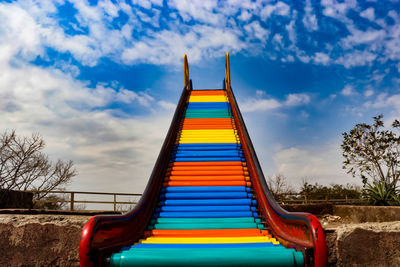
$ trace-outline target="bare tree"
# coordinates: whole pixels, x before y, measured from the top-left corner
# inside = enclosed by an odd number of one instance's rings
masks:
[[[48,156],[42,152],[45,146],[45,142],[39,134],[34,134],[30,137],[18,137],[14,130],[4,132],[0,137],[0,189],[17,190],[35,190],[46,191],[35,196],[38,200],[45,197],[49,191],[56,189],[60,189],[71,181],[71,178],[77,174],[72,161],[64,162],[60,160],[54,163],[50,160]]]
[[[283,201],[285,197],[285,195],[286,195],[294,192],[293,188],[289,185],[288,185],[286,177],[282,174],[276,174],[276,175],[268,177],[267,182],[267,184],[271,192],[274,196],[277,201]]]

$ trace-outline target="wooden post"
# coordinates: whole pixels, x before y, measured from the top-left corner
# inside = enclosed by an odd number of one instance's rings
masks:
[[[73,211],[74,209],[74,194],[76,193],[72,192],[71,191],[70,202],[70,210]]]
[[[117,196],[118,195],[114,194],[114,211],[115,213],[117,207],[117,203],[116,200]]]

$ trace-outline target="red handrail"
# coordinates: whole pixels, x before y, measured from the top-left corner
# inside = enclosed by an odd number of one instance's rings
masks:
[[[229,53],[227,53],[225,67],[225,86],[238,132],[246,159],[249,172],[262,215],[274,234],[285,247],[293,247],[304,252],[306,260],[306,264],[319,267],[326,266],[327,262],[327,250],[325,236],[322,227],[317,218],[313,215],[308,213],[288,212],[281,207],[275,200],[268,187],[259,162],[239,109],[230,84],[230,70]]]
[[[189,82],[184,87],[170,127],[146,188],[139,202],[134,209],[127,213],[122,215],[100,215],[91,217],[84,227],[81,236],[79,250],[81,267],[91,267],[104,265],[104,259],[112,253],[117,252],[123,246],[131,245],[142,237],[147,226],[155,210],[164,178],[165,171],[167,170],[169,162],[169,156],[172,151],[177,133],[179,130],[179,125],[191,88],[191,83]]]

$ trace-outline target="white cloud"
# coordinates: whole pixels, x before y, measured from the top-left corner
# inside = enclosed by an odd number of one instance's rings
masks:
[[[38,55],[44,56],[45,47],[50,47],[58,51],[71,53],[74,57],[85,65],[93,66],[97,64],[98,59],[104,55],[111,56],[116,50],[120,49],[124,39],[120,31],[111,30],[106,27],[106,18],[103,16],[105,7],[111,13],[110,3],[106,5],[96,7],[88,6],[83,1],[79,1],[75,3],[79,12],[77,16],[78,20],[82,26],[89,27],[89,35],[79,34],[71,36],[65,33],[63,28],[59,26],[54,14],[57,9],[44,9],[39,3],[19,4],[21,3],[0,4],[0,21],[5,22],[0,24],[2,35],[1,39],[5,42],[12,40],[13,46],[13,53],[18,55],[21,51],[24,58],[28,59]]]
[[[134,64],[142,62],[155,64],[180,65],[182,55],[187,52],[191,58],[191,63],[195,63],[205,56],[210,57],[219,56],[227,51],[234,53],[244,48],[245,44],[238,38],[240,34],[236,29],[223,28],[224,22],[215,21],[220,27],[201,25],[190,27],[186,25],[172,25],[171,30],[155,31],[147,28],[136,41],[131,32],[145,30],[138,18],[157,27],[160,13],[158,9],[151,10],[153,15],[146,14],[123,3],[102,2],[97,5],[91,5],[84,1],[73,1],[74,6],[77,10],[76,18],[79,25],[74,25],[75,29],[82,29],[87,28],[88,33],[83,32],[73,35],[66,34],[65,29],[59,25],[55,15],[57,8],[47,9],[40,9],[39,4],[30,3],[25,6],[18,2],[10,4],[0,4],[0,20],[7,23],[0,23],[1,40],[5,43],[14,43],[9,48],[12,52],[4,50],[11,57],[18,54],[27,59],[31,59],[39,55],[45,58],[45,50],[49,47],[63,53],[69,53],[84,65],[95,66],[100,58],[107,57],[115,61],[127,64]],[[214,5],[212,1],[201,2],[200,9],[198,3],[177,1],[173,3],[182,14],[193,15],[196,20],[205,19],[211,24]],[[122,10],[130,17],[119,31],[110,24],[113,18]],[[268,31],[253,23],[252,32],[257,40],[267,38]],[[222,15],[215,14],[219,19]],[[49,18],[43,23],[43,18]],[[37,9],[37,12],[30,12]]]
[[[375,60],[377,57],[377,55],[370,52],[364,50],[364,51],[355,50],[347,53],[344,55],[340,57],[333,61],[337,64],[343,65],[344,67],[349,68],[357,66],[371,65]]]
[[[242,49],[245,44],[237,38],[236,34],[228,29],[224,30],[218,28],[207,26],[198,25],[192,27],[191,31],[183,35],[175,32],[166,30],[156,33],[150,38],[143,38],[143,40],[135,43],[132,47],[125,49],[121,56],[122,61],[127,64],[131,64],[135,62],[142,62],[156,64],[168,64],[181,65],[181,57],[186,52],[190,57],[190,62],[193,63],[199,62],[204,56],[213,57],[219,56],[223,54],[227,51],[234,53]]]
[[[265,43],[267,40],[269,33],[269,31],[263,28],[258,21],[255,21],[243,27],[248,35],[249,36],[259,40],[263,43]]]
[[[371,7],[361,12],[360,15],[361,16],[370,20],[373,21],[375,20],[375,12],[374,8]]]
[[[306,0],[306,5],[304,9],[305,13],[304,17],[303,17],[302,21],[304,25],[308,31],[314,31],[318,30],[318,24],[316,15],[313,12],[313,8],[310,0]]]
[[[328,65],[330,63],[331,59],[327,54],[321,52],[317,52],[316,54],[315,52],[314,61],[315,63],[323,65]]]
[[[357,6],[357,1],[355,0],[345,0],[347,1],[340,2],[336,0],[323,0],[321,1],[321,5],[323,8],[323,15],[328,16],[339,19],[344,19],[349,9],[353,8]]]
[[[256,90],[256,97],[262,97],[266,95],[266,92],[262,90]]]
[[[134,5],[138,5],[146,9],[150,9],[152,5],[153,4],[158,6],[162,6],[162,0],[155,1],[153,0],[154,1],[148,0],[132,0],[132,2]]]
[[[0,41],[16,43],[7,50],[0,51],[0,56],[17,55],[26,59],[33,59],[38,55],[46,59],[47,47],[69,55],[84,65],[96,66],[101,58],[108,58],[118,63],[131,64],[147,63],[161,65],[180,65],[183,52],[188,54],[193,65],[206,58],[220,57],[227,50],[233,54],[239,52],[250,52],[256,55],[265,52],[264,47],[259,47],[258,42],[264,44],[269,37],[270,32],[269,28],[264,28],[257,18],[267,23],[279,23],[287,30],[287,37],[281,33],[274,33],[272,50],[267,55],[270,59],[291,62],[298,60],[305,63],[311,62],[324,65],[335,64],[343,65],[347,68],[369,65],[378,60],[383,63],[389,60],[396,62],[400,61],[400,24],[389,25],[384,21],[375,20],[383,28],[379,30],[369,28],[361,31],[347,15],[350,10],[359,11],[356,2],[352,0],[343,1],[325,0],[321,2],[323,14],[334,18],[343,23],[349,34],[337,43],[324,50],[319,49],[314,54],[297,46],[297,37],[299,33],[296,25],[298,11],[283,2],[244,1],[230,0],[225,2],[205,1],[184,1],[170,0],[165,3],[161,0],[153,1],[133,1],[134,7],[124,2],[101,1],[96,6],[85,1],[71,0],[77,12],[74,16],[78,22],[73,21],[67,26],[59,24],[57,10],[61,2],[48,1],[44,2],[21,1],[0,4]],[[318,30],[318,21],[312,1],[307,0],[304,9],[304,15],[301,19],[306,29],[311,32]],[[129,18],[122,24],[117,26],[112,22],[122,12]],[[373,20],[375,12],[372,7],[361,12],[361,16]],[[399,14],[392,9],[387,15],[400,22]],[[160,11],[163,3],[173,10],[166,15]],[[284,16],[285,20],[268,21],[273,15]],[[302,40],[310,40],[314,38],[306,32],[302,34]],[[70,34],[68,27],[74,28],[75,32]],[[256,18],[250,23],[245,24],[252,17]],[[331,53],[333,47],[337,49],[336,53]],[[317,42],[311,45],[317,46]]]
[[[268,4],[261,9],[260,16],[262,20],[265,20],[269,18],[273,14],[281,16],[288,16],[290,13],[290,5],[289,7],[286,3],[279,1],[274,5]]]
[[[398,113],[399,111],[400,113],[400,94],[394,94],[389,96],[387,93],[382,93],[380,94],[379,94],[373,103],[368,102],[366,105],[366,107],[380,108],[388,108],[392,107],[396,109]]]
[[[296,44],[297,40],[297,34],[295,28],[295,20],[291,20],[291,22],[285,26],[286,30],[287,30],[289,39],[292,43],[294,45]]]
[[[246,10],[243,10],[239,16],[238,15],[238,19],[239,19],[243,21],[248,21],[252,16],[252,14]]]
[[[282,43],[283,36],[280,34],[275,34],[272,39],[272,43],[273,42],[279,45],[279,46],[283,46],[283,41]]]
[[[397,23],[388,29],[387,28],[388,34],[386,38],[387,42],[385,42],[385,53],[386,57],[390,59],[398,62],[400,59],[400,26],[399,21],[400,23],[400,18],[399,18]]]
[[[364,93],[365,98],[366,97],[369,97],[373,95],[374,93],[375,92],[371,89],[367,89]]]
[[[276,109],[282,106],[282,104],[278,101],[274,99],[263,99],[249,98],[251,99],[247,99],[244,103],[240,105],[243,112],[265,111],[269,110]]]
[[[353,86],[349,85],[347,85],[342,89],[341,94],[344,96],[350,96],[355,94],[355,92]]]
[[[301,50],[296,47],[295,46],[295,50],[294,48],[296,55],[296,56],[301,62],[306,63],[306,64],[310,62],[312,58],[305,53],[305,52]]]
[[[158,104],[162,107],[167,110],[175,110],[176,106],[176,104],[162,100],[157,102],[159,103]]]
[[[296,106],[305,105],[309,103],[310,101],[310,96],[304,93],[299,93],[301,94],[291,94],[287,95],[287,98],[285,102],[284,101],[285,106],[290,106],[288,107]]]
[[[276,166],[275,173],[281,173],[287,177],[291,184],[300,186],[303,179],[307,179],[309,183],[319,182],[317,183],[327,185],[332,183],[345,184],[349,182],[360,183],[361,181],[351,179],[342,169],[342,161],[340,148],[339,144],[333,143],[317,147],[291,147],[282,149],[275,154],[274,161]]]
[[[22,61],[13,61],[12,66],[4,56],[0,61],[3,75],[0,75],[0,120],[3,127],[1,131],[8,129],[15,129],[19,135],[29,135],[33,132],[39,132],[44,138],[47,145],[46,152],[54,159],[73,160],[79,173],[69,189],[84,191],[99,191],[130,192],[134,191],[139,193],[143,190],[155,161],[172,115],[171,104],[166,102],[160,103],[162,110],[156,109],[146,115],[135,118],[129,116],[119,109],[110,110],[106,108],[111,104],[125,103],[134,106],[156,106],[151,104],[157,101],[145,92],[135,92],[122,88],[116,83],[111,85],[99,84],[94,88],[88,88],[86,82],[78,81],[72,76],[52,67],[44,68],[33,66]],[[0,43],[0,51],[9,45]]]
[[[222,14],[215,11],[218,3],[216,1],[208,0],[197,1],[177,0],[171,0],[167,2],[169,7],[177,9],[182,18],[186,21],[190,21],[192,19],[202,22],[206,22],[208,24],[214,25],[218,25],[225,24],[225,18]]]
[[[358,66],[371,65],[374,61],[378,61],[384,64],[389,59],[395,61],[400,61],[400,50],[399,46],[400,40],[400,27],[398,24],[388,25],[384,22],[380,23],[383,28],[379,30],[373,29],[360,30],[351,22],[347,22],[346,26],[350,34],[342,39],[339,44],[343,49],[344,55],[336,59],[335,63],[343,65],[347,68]],[[365,15],[372,19],[373,9],[367,9]],[[395,12],[393,13],[392,11],[388,12],[395,16],[399,16]],[[358,50],[360,46],[361,50]]]
[[[400,58],[400,27],[398,23],[391,25],[387,24],[384,20],[375,18],[375,10],[371,7],[365,10],[361,11],[355,0],[340,1],[332,0],[322,0],[321,4],[323,8],[323,14],[334,18],[341,22],[346,28],[349,34],[343,38],[337,45],[342,49],[341,56],[333,59],[331,63],[342,65],[348,68],[367,65],[371,66],[373,62],[386,63],[389,59],[397,62]],[[359,12],[361,16],[379,24],[382,28],[378,30],[371,27],[361,30],[347,15],[350,10]],[[391,9],[388,13],[396,22],[400,21],[398,13]]]
[[[352,34],[345,38],[341,41],[342,46],[346,49],[351,49],[355,46],[361,44],[369,44],[371,45],[371,49],[378,49],[381,44],[383,44],[383,40],[386,36],[386,34],[384,30],[377,30],[361,31],[354,28],[350,28]]]
[[[266,95],[265,91],[257,90],[256,93],[256,97],[249,98],[245,99],[243,103],[240,104],[240,109],[244,112],[264,111],[277,109],[283,107],[294,107],[298,106],[307,105],[310,101],[310,96],[304,93],[294,94],[288,94],[285,101],[279,101],[275,99],[271,98],[262,98]]]

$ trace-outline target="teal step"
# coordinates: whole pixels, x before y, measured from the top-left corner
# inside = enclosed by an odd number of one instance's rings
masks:
[[[140,266],[146,267],[153,266],[172,267],[189,266],[193,267],[202,266],[214,267],[221,266],[256,266],[295,267],[300,267],[304,266],[304,258],[302,252],[297,252],[293,249],[288,249],[278,246],[277,247],[247,248],[184,248],[180,249],[168,248],[132,248],[126,251],[113,254],[110,259],[110,267],[117,267]]]

